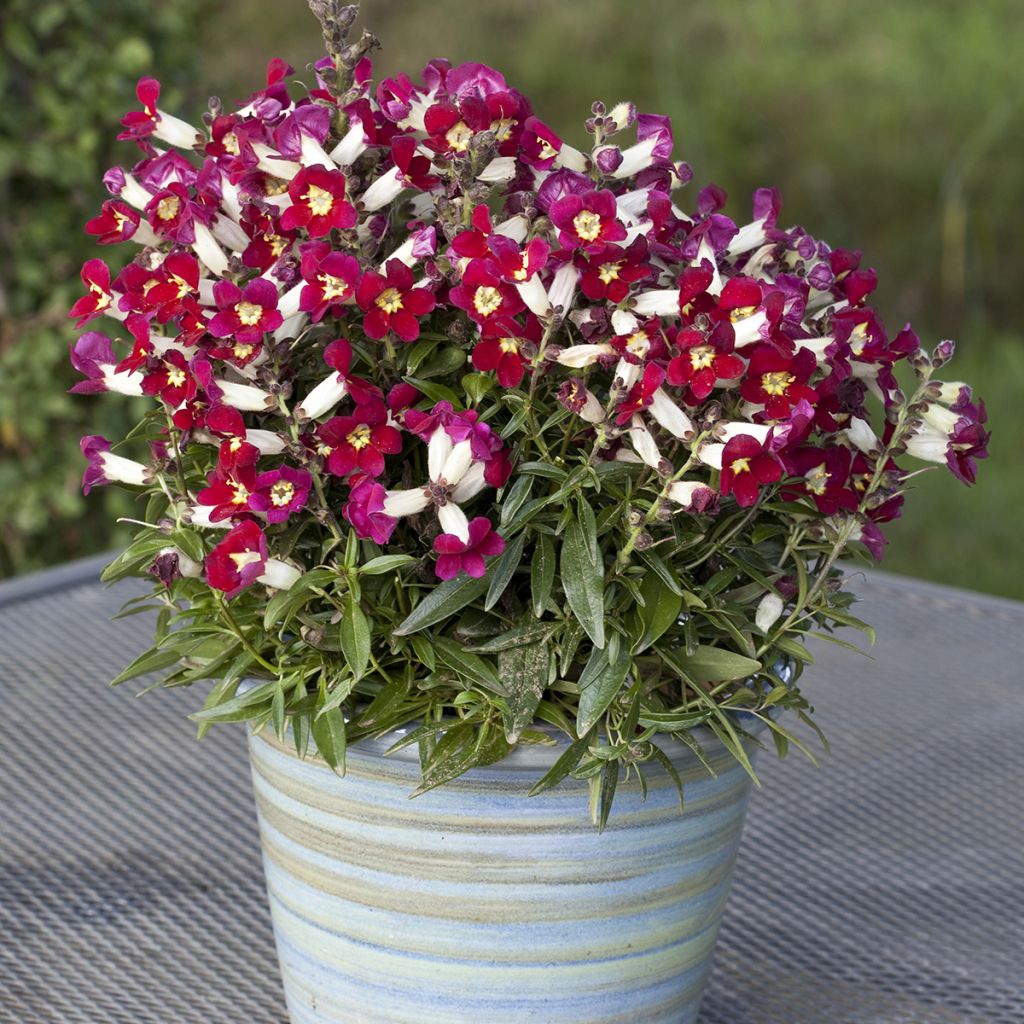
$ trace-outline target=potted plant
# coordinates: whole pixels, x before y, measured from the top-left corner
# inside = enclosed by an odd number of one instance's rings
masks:
[[[812,721],[799,683],[809,640],[859,622],[839,559],[882,557],[884,524],[900,513],[908,477],[903,455],[946,465],[967,484],[986,448],[985,411],[966,385],[932,379],[954,350],[946,340],[928,354],[909,326],[890,337],[869,302],[877,277],[852,253],[780,225],[776,191],[756,191],[751,221],[736,225],[715,185],[684,199],[691,168],[674,160],[669,119],[595,102],[583,151],[566,143],[495,69],[431,60],[420,75],[371,83],[371,35],[348,41],[356,9],[315,1],[328,49],[307,89],[279,59],[270,62],[265,86],[233,112],[213,100],[199,128],[161,110],[157,82],[144,79],[120,137],[139,143],[143,159],[104,178],[112,196],[86,228],[103,244],[126,242],[132,259],[115,273],[100,258],[86,262],[72,360],[84,379],[74,390],[151,396],[151,407],[122,445],[87,436],[84,486],[124,483],[139,493],[138,532],[103,577],[153,574],[154,642],[115,682],[159,671],[166,686],[214,682],[196,718],[201,734],[216,722],[249,722],[256,797],[286,993],[293,1022],[694,1021],[710,959],[759,746],[808,749],[791,726]]]

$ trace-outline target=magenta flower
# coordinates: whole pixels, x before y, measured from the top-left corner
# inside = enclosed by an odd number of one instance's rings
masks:
[[[303,167],[287,187],[293,205],[284,211],[279,222],[286,232],[304,227],[311,237],[323,237],[333,230],[344,230],[355,226],[358,216],[354,206],[346,200],[346,177],[341,171],[328,169],[321,166]]]
[[[381,476],[385,467],[384,456],[401,452],[402,440],[400,431],[387,423],[388,410],[384,402],[376,400],[362,405],[357,405],[352,415],[334,417],[319,426],[316,433],[320,441],[319,452],[326,454],[326,469],[333,475],[344,476],[357,470],[371,477]]]
[[[305,283],[301,291],[299,307],[301,311],[309,313],[312,321],[317,324],[329,311],[333,317],[341,316],[341,307],[353,297],[360,272],[358,260],[350,255],[333,251],[327,242],[306,243],[302,248],[301,273]]]
[[[356,299],[361,309],[365,311],[363,328],[368,337],[379,341],[391,330],[404,342],[413,342],[419,337],[420,329],[418,318],[429,313],[435,308],[436,298],[428,288],[413,287],[413,271],[398,259],[388,260],[385,276],[370,270],[363,274],[356,287]]]
[[[260,277],[246,284],[244,291],[231,281],[219,281],[214,287],[213,292],[218,311],[210,321],[207,328],[210,334],[217,338],[233,337],[239,346],[256,346],[261,344],[265,333],[276,330],[284,320],[278,309],[278,291],[271,282]]]
[[[81,327],[87,322],[99,316],[109,309],[112,303],[111,281],[109,269],[102,259],[90,259],[83,265],[80,277],[88,290],[86,294],[75,302],[68,315],[77,318],[76,326]]]
[[[108,245],[126,241],[134,236],[141,222],[139,213],[123,201],[111,199],[103,202],[100,214],[87,221],[85,229],[88,234],[97,236],[97,242],[102,245]]]
[[[89,462],[82,478],[83,493],[88,495],[92,487],[116,482],[138,486],[142,486],[150,482],[151,476],[149,468],[145,465],[111,453],[111,443],[99,435],[91,435],[82,438],[80,442],[81,451]]]
[[[748,434],[740,434],[727,442],[722,453],[722,465],[719,489],[723,497],[732,494],[740,506],[748,507],[756,503],[761,484],[777,482],[783,476],[783,467],[778,457],[770,451],[770,440],[763,442]]]
[[[199,263],[193,255],[184,251],[174,251],[167,255],[159,269],[159,273],[156,283],[148,288],[145,299],[150,308],[155,310],[157,320],[163,324],[185,313],[185,301],[198,297],[200,273]]]
[[[464,541],[454,534],[444,533],[435,538],[432,549],[439,554],[434,571],[441,580],[449,580],[464,572],[469,576],[476,578],[482,577],[486,571],[485,557],[501,554],[505,547],[505,541],[493,528],[491,522],[485,517],[476,517],[468,523],[468,540]]]
[[[281,227],[280,219],[254,205],[250,204],[243,209],[240,226],[251,241],[242,254],[242,262],[247,267],[256,269],[262,272],[270,268],[291,248],[296,236],[296,230],[289,231]]]
[[[617,208],[614,194],[606,190],[564,195],[552,204],[550,214],[552,222],[559,230],[559,242],[566,249],[582,248],[586,252],[598,252],[609,243],[623,240],[628,232],[617,218]]]
[[[512,239],[504,235],[495,233],[488,240],[488,247],[492,256],[492,263],[496,268],[504,281],[514,284],[521,284],[527,282],[546,265],[551,248],[544,239],[537,237],[532,238],[523,249]]]
[[[525,304],[516,289],[505,283],[496,271],[495,264],[488,260],[474,259],[467,266],[459,285],[450,289],[449,295],[450,301],[467,312],[468,316],[479,324],[485,324],[489,319],[511,317],[525,308]]]
[[[248,442],[234,447],[230,441],[221,446],[218,466],[208,475],[208,486],[197,493],[197,505],[210,507],[209,518],[211,522],[219,522],[251,511],[250,499],[257,488],[256,464],[259,458],[259,450]]]
[[[397,519],[383,512],[386,489],[371,477],[363,474],[353,474],[349,479],[351,486],[348,499],[342,511],[343,518],[351,524],[360,538],[369,539],[380,545],[387,544],[397,524]]]
[[[652,270],[647,262],[648,248],[646,241],[641,235],[625,249],[616,245],[602,246],[589,252],[587,262],[583,265],[580,280],[580,289],[587,298],[596,301],[605,300],[613,304],[621,303],[629,293],[632,285],[651,276]]]
[[[778,420],[787,418],[793,405],[802,400],[814,405],[817,400],[817,393],[806,382],[818,367],[814,355],[809,349],[800,349],[793,356],[784,355],[770,346],[760,346],[754,350],[747,368],[747,374],[740,387],[740,395],[749,402],[764,406],[764,412],[767,419]]]
[[[249,499],[249,506],[253,511],[264,513],[269,524],[286,521],[291,514],[302,510],[306,505],[312,481],[311,474],[306,470],[284,465],[277,469],[258,474],[255,479],[255,488]]]
[[[788,498],[806,494],[813,500],[819,511],[826,515],[835,515],[841,508],[851,512],[857,509],[858,497],[849,484],[852,459],[850,449],[843,447],[821,448],[806,446],[784,453],[782,457],[789,476],[801,478],[794,486],[787,484],[782,493]]]

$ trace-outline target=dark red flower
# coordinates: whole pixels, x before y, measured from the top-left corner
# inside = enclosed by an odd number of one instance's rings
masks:
[[[741,434],[728,441],[722,453],[722,465],[720,481],[720,493],[724,496],[732,494],[739,505],[745,507],[753,505],[757,499],[760,485],[779,481],[783,474],[783,467],[778,457],[769,450],[770,440],[763,444],[749,434]]]
[[[235,527],[226,534],[221,542],[205,558],[206,580],[211,587],[222,591],[230,598],[256,581],[266,570],[267,554],[266,538],[258,524],[250,520]]]
[[[511,317],[525,308],[525,304],[515,288],[505,283],[496,271],[495,264],[488,260],[474,259],[467,265],[460,284],[450,289],[449,295],[450,301],[467,312],[470,318],[481,325],[491,319]]]
[[[664,383],[666,376],[666,371],[654,363],[650,363],[645,366],[640,379],[636,382],[622,401],[618,404],[615,415],[616,423],[621,426],[629,423],[633,416],[650,405],[658,388]]]
[[[404,342],[413,342],[419,337],[420,329],[418,318],[431,312],[437,303],[433,292],[426,288],[413,288],[413,271],[398,259],[388,260],[384,275],[371,271],[364,272],[356,287],[356,299],[361,309],[365,311],[364,330],[368,337],[380,340],[391,330]]]
[[[505,541],[493,528],[491,522],[485,517],[476,517],[468,523],[468,538],[465,542],[455,534],[442,534],[434,539],[433,548],[439,555],[435,568],[436,575],[443,580],[449,580],[464,572],[470,577],[481,578],[486,572],[485,556],[501,555],[505,547]]]
[[[513,318],[497,317],[488,320],[481,328],[481,338],[474,347],[471,358],[474,367],[481,372],[496,372],[498,382],[503,388],[517,387],[524,375],[526,365],[536,352],[543,331],[534,316],[528,316],[525,328]]]
[[[514,284],[524,283],[545,267],[550,253],[550,245],[540,237],[532,238],[523,249],[513,239],[496,232],[488,240],[488,247],[492,258],[491,262],[504,281]]]
[[[134,236],[141,221],[139,213],[126,203],[120,200],[112,199],[103,201],[100,214],[87,221],[85,229],[88,234],[97,236],[97,242],[103,246],[128,240]]]
[[[561,197],[552,204],[550,214],[551,221],[559,230],[559,242],[566,249],[582,248],[585,252],[598,252],[611,242],[620,241],[626,237],[626,229],[617,218],[616,200],[613,192],[593,190],[582,194],[571,194]]]
[[[387,423],[388,407],[381,401],[373,401],[356,407],[352,415],[334,417],[319,426],[316,431],[321,443],[320,452],[330,449],[326,457],[326,469],[333,475],[344,476],[357,470],[372,477],[380,476],[385,467],[384,456],[401,452],[402,440],[400,431]]]
[[[850,485],[850,474],[852,458],[850,450],[844,447],[823,448],[803,447],[786,452],[783,456],[789,475],[802,479],[794,485],[787,484],[784,493],[787,498],[805,494],[811,497],[820,512],[826,515],[833,515],[841,508],[851,511],[857,510],[858,498]]]
[[[369,539],[380,545],[387,544],[397,524],[397,520],[383,512],[386,489],[371,477],[364,474],[353,474],[349,479],[351,486],[348,499],[342,510],[342,517],[351,524],[360,538]]]
[[[746,368],[744,361],[733,353],[734,333],[732,326],[727,320],[716,325],[708,335],[692,328],[681,328],[676,337],[676,345],[682,351],[669,362],[667,370],[668,382],[676,386],[689,386],[693,399],[698,402],[703,401],[710,394],[718,380],[732,381],[742,376]]]
[[[242,254],[242,261],[245,266],[256,269],[262,272],[270,268],[283,255],[289,250],[296,237],[296,231],[287,231],[281,227],[279,219],[256,206],[249,204],[243,209],[240,225],[251,241]]]
[[[145,301],[151,309],[155,310],[157,320],[164,324],[186,312],[185,300],[198,298],[200,271],[199,263],[191,253],[178,250],[167,255],[159,269],[157,280],[148,290],[145,296]]]
[[[197,493],[197,501],[199,505],[212,507],[209,517],[213,523],[251,511],[250,498],[256,489],[256,464],[259,458],[259,450],[246,442],[237,447],[227,440],[221,447],[218,465],[208,476],[208,486]]]
[[[646,241],[641,235],[625,249],[616,245],[607,245],[590,252],[583,267],[579,284],[582,292],[590,299],[596,301],[606,300],[614,304],[622,302],[628,294],[632,285],[649,277],[652,272],[647,262],[648,250]]]
[[[311,237],[322,237],[334,229],[343,230],[353,227],[359,219],[355,207],[346,200],[346,177],[340,170],[330,170],[321,166],[303,167],[287,187],[293,204],[280,217],[280,225],[286,232],[304,227]]]
[[[156,79],[144,77],[137,82],[136,95],[142,107],[140,111],[130,111],[120,120],[125,130],[116,136],[119,141],[144,139],[152,134],[159,119],[156,105],[160,94],[160,84]]]
[[[742,397],[752,403],[764,406],[765,417],[774,421],[788,418],[792,406],[803,399],[813,405],[817,402],[817,393],[806,383],[817,367],[815,356],[809,349],[800,349],[792,356],[785,355],[768,346],[762,346],[754,350],[749,363],[746,376],[740,387]]]

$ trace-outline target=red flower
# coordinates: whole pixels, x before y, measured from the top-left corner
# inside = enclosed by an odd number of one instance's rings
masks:
[[[78,318],[76,327],[81,327],[87,322],[101,315],[111,306],[112,298],[110,275],[109,269],[101,259],[90,259],[81,268],[81,279],[88,289],[86,295],[76,301],[69,312],[69,316]]]
[[[852,458],[850,450],[844,447],[819,448],[803,447],[786,453],[784,457],[789,475],[804,479],[792,486],[787,485],[784,491],[785,497],[809,495],[823,514],[832,516],[841,508],[851,511],[857,510],[858,498],[850,486],[850,475]]]
[[[580,279],[580,290],[590,299],[596,301],[606,300],[614,304],[622,302],[629,293],[631,285],[650,276],[652,268],[645,262],[649,251],[645,240],[641,235],[626,249],[616,245],[607,245],[590,252]]]
[[[539,237],[532,238],[523,250],[513,239],[495,232],[488,240],[488,248],[493,258],[492,263],[504,281],[514,284],[523,283],[529,280],[546,265],[550,251],[548,243]]]
[[[160,94],[160,84],[156,79],[144,77],[138,81],[136,91],[137,98],[142,106],[142,110],[129,112],[122,118],[121,123],[126,130],[116,136],[119,141],[144,139],[152,134],[159,118],[156,105]]]
[[[752,403],[764,405],[766,418],[775,420],[787,418],[793,405],[802,400],[807,400],[812,406],[817,400],[817,393],[805,383],[818,366],[814,354],[808,349],[801,349],[791,356],[784,355],[773,348],[762,346],[753,351],[747,370],[747,375],[740,388],[741,397]]]
[[[231,597],[252,584],[265,572],[267,559],[266,539],[260,527],[253,521],[247,521],[230,530],[223,539],[205,558],[206,579],[209,585]]]
[[[488,245],[488,241],[493,235],[493,228],[489,210],[486,205],[480,204],[474,208],[471,219],[472,227],[459,232],[451,241],[450,248],[457,256],[465,258],[487,258],[491,251]]]
[[[309,243],[302,247],[301,272],[305,282],[300,297],[300,310],[309,313],[313,323],[319,322],[330,310],[333,317],[341,316],[341,306],[353,297],[360,270],[358,260],[350,255],[332,251],[328,242]]]
[[[652,363],[646,365],[640,378],[633,386],[627,395],[618,405],[616,411],[616,422],[621,426],[627,424],[634,415],[650,405],[658,388],[664,383],[666,375],[665,370],[656,364]]]
[[[484,372],[494,371],[501,386],[506,388],[517,387],[524,375],[526,364],[536,351],[542,333],[539,322],[530,315],[524,328],[514,318],[496,317],[492,318],[482,325],[481,338],[472,351],[472,364],[478,370]]]
[[[734,380],[743,375],[745,368],[743,360],[732,353],[734,340],[734,332],[729,322],[720,322],[706,337],[702,331],[689,328],[680,329],[676,337],[676,345],[683,352],[669,362],[667,370],[669,382],[676,386],[688,385],[693,398],[698,402],[703,400],[710,394],[718,380]]]
[[[510,317],[524,309],[525,305],[517,290],[503,282],[495,271],[495,265],[488,260],[474,259],[467,266],[460,284],[449,291],[450,302],[467,311],[468,316],[478,323],[483,324],[496,317]]]
[[[244,291],[230,281],[219,281],[213,289],[218,311],[210,321],[207,330],[216,338],[234,337],[238,346],[256,346],[261,344],[265,333],[276,330],[283,322],[282,314],[278,310],[278,293],[276,288],[269,280],[258,278],[246,284]]]
[[[436,298],[428,288],[413,288],[412,270],[399,260],[393,259],[386,264],[386,276],[372,271],[365,272],[356,286],[356,298],[360,308],[366,312],[363,325],[366,336],[380,340],[391,330],[404,342],[413,342],[419,337],[420,327],[417,317],[430,313],[436,305]]]
[[[740,506],[747,507],[756,502],[760,485],[778,481],[783,476],[783,467],[777,456],[769,451],[767,441],[763,444],[749,434],[741,434],[728,441],[722,454],[722,466],[720,482],[720,493],[724,496],[732,494]]]
[[[195,241],[195,218],[207,223],[212,216],[214,200],[204,193],[193,194],[186,185],[173,181],[160,191],[156,192],[144,209],[150,225],[158,235],[185,245],[192,245]]]
[[[158,321],[164,324],[186,312],[185,300],[198,297],[200,270],[198,262],[194,256],[185,251],[175,251],[166,256],[160,268],[157,282],[146,292],[145,299],[150,307],[155,309]]]
[[[311,237],[323,237],[333,229],[343,230],[353,227],[359,219],[355,207],[346,200],[346,177],[341,171],[327,169],[321,166],[303,167],[289,185],[288,191],[293,203],[281,216],[280,223],[284,230],[289,231],[304,227]]]
[[[358,470],[372,477],[380,476],[385,467],[384,455],[400,453],[402,445],[401,432],[387,423],[387,408],[381,400],[356,406],[353,415],[334,417],[319,426],[316,432],[321,442],[321,451],[328,449],[326,468],[332,475],[343,476]]]
[[[169,348],[158,357],[151,358],[148,362],[148,369],[144,377],[142,385],[143,392],[148,395],[157,395],[172,409],[193,398],[197,390],[197,384],[191,373],[184,355],[179,351]]]
[[[242,261],[245,266],[256,269],[262,272],[267,270],[283,255],[289,250],[296,236],[296,232],[284,230],[277,219],[271,213],[263,211],[254,205],[248,205],[243,210],[240,225],[251,240],[242,255]]]
[[[249,506],[254,511],[265,513],[268,523],[277,523],[285,521],[291,514],[304,508],[309,495],[312,479],[308,471],[285,465],[277,469],[259,474],[255,480],[255,492],[249,497]]]
[[[197,498],[198,505],[213,506],[209,520],[216,522],[251,511],[250,498],[257,488],[255,467],[259,457],[259,450],[248,442],[237,446],[227,440],[221,447],[218,465],[208,476],[209,486],[199,491]]]
[[[102,245],[107,245],[125,241],[133,237],[141,221],[140,215],[124,201],[111,199],[103,202],[100,214],[86,222],[85,229],[88,234],[97,236],[97,242]]]
[[[468,538],[465,542],[455,534],[442,534],[434,539],[433,548],[439,555],[435,568],[436,575],[443,580],[449,580],[464,572],[469,576],[480,579],[486,572],[485,556],[499,555],[504,551],[505,541],[493,528],[491,522],[485,517],[476,517],[468,523]]]
[[[627,233],[625,227],[618,221],[615,196],[611,191],[591,191],[585,193],[565,195],[551,204],[550,215],[551,221],[559,230],[559,242],[566,249],[583,248],[587,253],[601,251],[608,243],[623,240]]]

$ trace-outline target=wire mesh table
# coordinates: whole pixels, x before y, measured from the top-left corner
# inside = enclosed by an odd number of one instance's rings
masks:
[[[701,1023],[716,1024],[1018,1024],[1024,1021],[1024,686],[1024,605],[877,573],[858,583],[861,616],[880,627],[872,661],[831,646],[819,648],[807,687],[834,742],[818,769],[797,754],[778,764],[767,754],[760,763],[764,789],[754,796]],[[135,584],[104,588],[95,582],[101,562],[93,559],[0,586],[0,1024],[285,1024],[266,902],[242,729],[225,726],[197,744],[186,715],[201,699],[194,691],[158,691],[141,702],[104,683],[145,646],[145,620],[109,621]]]

